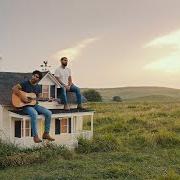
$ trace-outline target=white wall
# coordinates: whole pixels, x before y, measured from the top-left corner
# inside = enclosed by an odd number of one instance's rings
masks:
[[[91,131],[87,131],[87,132],[82,131],[83,119],[83,117],[81,116],[74,116],[72,119],[72,123],[74,127],[71,133],[62,133],[59,135],[55,135],[55,117],[53,117],[51,123],[51,127],[50,132],[51,136],[55,138],[55,142],[52,142],[56,144],[66,145],[69,147],[76,147],[77,145],[77,137],[83,135],[84,138],[92,138],[93,133]],[[3,108],[3,128],[4,138],[2,138],[8,142],[10,139],[10,142],[17,144],[18,146],[27,147],[31,147],[36,146],[36,145],[33,141],[33,138],[31,137],[17,138],[14,137],[14,121],[20,118],[12,118],[11,121],[12,123],[10,128],[10,120],[9,113],[7,108]],[[43,117],[39,117],[38,122],[38,134],[40,138],[41,138],[44,131],[44,119]],[[37,145],[38,146],[44,144],[42,143],[38,144]],[[11,133],[11,138],[9,137],[10,135]]]
[[[3,111],[3,108],[0,104],[0,130],[2,127],[2,119],[3,119],[2,115]]]
[[[8,107],[3,107],[2,110],[2,118],[1,116],[2,120],[2,125],[1,123],[2,127],[0,133],[2,139],[6,140],[7,141],[11,140],[9,139],[10,137],[10,123],[9,114]]]

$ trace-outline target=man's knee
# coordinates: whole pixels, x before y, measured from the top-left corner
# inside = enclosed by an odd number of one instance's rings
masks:
[[[47,110],[47,116],[51,117],[52,116],[52,112],[49,110]]]
[[[76,86],[73,87],[75,88],[73,88],[75,92],[81,93],[80,92],[80,88]]]
[[[47,110],[43,113],[45,117],[51,118],[52,114],[52,112],[50,110],[46,109]]]
[[[81,94],[80,89],[81,88],[77,87],[77,94]]]
[[[80,91],[80,88],[78,87],[75,88],[77,89],[75,90]]]
[[[35,110],[33,110],[30,114],[29,112],[29,116],[32,118],[37,118],[38,114],[39,113]]]

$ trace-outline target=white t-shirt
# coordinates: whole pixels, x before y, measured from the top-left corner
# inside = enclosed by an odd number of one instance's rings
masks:
[[[63,66],[59,66],[55,71],[55,74],[54,75],[60,79],[65,85],[68,85],[68,79],[70,75],[71,77],[71,70],[68,68],[67,67],[63,68],[61,67]]]

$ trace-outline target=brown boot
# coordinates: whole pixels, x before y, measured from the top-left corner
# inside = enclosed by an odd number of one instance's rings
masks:
[[[78,110],[85,110],[85,108],[83,108],[82,104],[78,104],[77,107]]]
[[[43,141],[37,136],[39,135],[37,135],[33,137],[33,139],[35,143],[39,143]]]
[[[69,105],[65,104],[64,106],[64,110],[65,110],[69,111],[70,109]]]
[[[49,133],[45,132],[44,133],[42,137],[44,139],[46,139],[50,141],[55,141],[55,139],[50,136]]]

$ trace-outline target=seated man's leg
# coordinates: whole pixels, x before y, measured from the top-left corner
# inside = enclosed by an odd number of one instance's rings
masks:
[[[34,138],[34,142],[36,143],[43,142],[39,139],[37,129],[37,118],[38,114],[36,110],[35,111],[34,107],[26,106],[28,107],[24,107],[23,110],[23,112],[27,114],[31,117],[31,121],[32,135]]]
[[[62,103],[64,104],[64,109],[69,110],[67,98],[66,89],[65,87],[61,87],[60,90],[60,95],[62,99]]]
[[[82,98],[80,90],[77,86],[73,85],[71,85],[70,90],[71,92],[75,92],[76,94],[78,107],[81,108],[82,108]]]
[[[45,117],[45,127],[43,137],[43,139],[47,139],[51,141],[52,141],[56,140],[54,139],[51,137],[50,137],[49,133],[50,129],[51,121],[52,112],[49,110],[41,106],[37,105],[35,105],[35,108],[39,114],[43,114]]]

